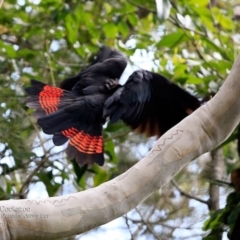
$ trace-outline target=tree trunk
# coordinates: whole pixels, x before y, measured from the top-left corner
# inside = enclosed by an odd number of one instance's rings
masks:
[[[224,167],[223,154],[222,148],[218,148],[220,149],[213,150],[211,153],[212,160],[210,164],[210,173],[211,173],[210,177],[209,196],[208,204],[209,208],[210,211],[214,211],[219,210],[220,192],[219,193],[220,188],[219,185],[214,183],[214,180],[220,180],[222,179],[222,175],[224,171]],[[220,230],[217,236],[218,240],[222,239],[222,233]]]

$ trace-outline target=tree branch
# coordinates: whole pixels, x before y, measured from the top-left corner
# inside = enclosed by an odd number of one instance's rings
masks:
[[[163,135],[156,143],[149,153],[140,161],[127,171],[114,179],[99,186],[82,192],[59,197],[55,197],[38,200],[31,200],[1,201],[1,210],[6,208],[6,212],[1,212],[0,225],[0,238],[5,240],[26,239],[58,239],[82,233],[108,222],[118,217],[123,215],[135,207],[153,193],[167,183],[187,164],[191,161],[204,153],[212,150],[222,143],[233,131],[239,123],[240,119],[240,57],[238,57],[226,81],[215,96],[208,102]]]
[[[38,163],[37,167],[35,167],[33,171],[28,175],[21,188],[19,192],[19,194],[23,195],[25,190],[30,183],[31,183],[32,179],[34,176],[38,171],[44,164],[48,159],[48,157],[46,156]]]
[[[139,215],[141,219],[141,222],[146,226],[148,231],[153,235],[155,239],[159,240],[161,239],[160,236],[157,235],[157,234],[152,228],[148,222],[147,220],[146,222],[143,216],[140,211],[136,208],[135,209],[136,211]]]
[[[177,189],[180,193],[182,195],[188,198],[193,199],[199,202],[209,205],[208,201],[202,199],[192,195],[192,194],[186,192],[180,188],[174,178],[173,180],[172,178],[171,182]]]

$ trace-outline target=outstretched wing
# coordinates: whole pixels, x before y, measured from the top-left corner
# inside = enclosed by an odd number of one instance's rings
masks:
[[[131,75],[125,85],[120,88],[111,96],[105,102],[103,117],[109,117],[111,122],[114,122],[121,119],[139,133],[145,133],[149,136],[153,136],[155,135],[160,136],[179,122],[200,106],[200,103],[198,99],[168,80],[164,77],[158,74],[143,70],[138,70]]]
[[[49,85],[40,82],[35,80],[31,80],[32,87],[26,88],[26,92],[30,95],[26,100],[28,106],[36,110],[37,122],[45,134],[53,134],[53,142],[57,147],[65,143],[69,140],[69,144],[67,148],[67,153],[70,158],[75,158],[79,165],[81,166],[87,163],[91,165],[95,162],[102,166],[104,162],[103,153],[102,124],[103,121],[102,114],[103,105],[106,99],[105,94],[97,94],[79,97],[74,96],[71,92]]]
[[[111,93],[118,83],[115,79],[119,79],[127,64],[126,58],[120,53],[104,46],[100,50],[95,60],[84,70],[74,77],[65,80],[61,83],[59,88],[39,82],[35,80],[31,80],[31,87],[25,89],[30,96],[27,100],[27,105],[36,110],[36,116],[38,119],[38,123],[46,134],[53,134],[53,143],[58,146],[63,144],[70,140],[66,152],[71,159],[75,158],[79,165],[81,166],[87,163],[91,165],[95,162],[102,166],[104,162],[103,151],[102,126],[104,121],[102,117],[104,102]]]
[[[106,99],[104,95],[96,95],[92,96],[88,96],[80,97],[76,98],[72,104],[53,113],[45,116],[38,119],[38,123],[46,134],[53,134],[53,143],[57,146],[61,145],[70,140],[66,151],[68,156],[72,159],[75,158],[79,165],[81,166],[87,163],[91,165],[95,162],[102,166],[104,162],[103,151],[102,124],[102,110],[105,99]]]
[[[92,92],[96,93],[99,91],[104,91],[104,84],[107,79],[119,79],[121,76],[127,64],[127,59],[119,52],[115,50],[111,49],[107,47],[102,47],[97,55],[96,59],[85,69],[75,76],[64,80],[60,83],[60,88],[74,92],[74,94],[79,95],[83,95],[87,94],[82,90],[87,88]]]

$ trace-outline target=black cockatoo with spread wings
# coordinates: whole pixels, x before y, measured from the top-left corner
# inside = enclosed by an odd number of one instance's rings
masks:
[[[101,167],[104,164],[102,127],[108,118],[111,123],[121,119],[134,130],[140,133],[145,133],[149,136],[160,136],[179,122],[200,106],[199,100],[195,97],[159,74],[144,70],[138,70],[132,73],[124,85],[120,85],[118,81],[122,74],[127,64],[127,60],[122,54],[115,50],[106,47],[102,47],[93,62],[85,69],[75,76],[62,81],[59,87],[52,86],[35,80],[31,80],[31,86],[26,89],[27,94],[30,95],[27,99],[27,105],[36,110],[35,115],[37,118],[37,122],[42,129],[44,133],[53,135],[53,142],[57,147],[69,141],[66,151],[70,159],[75,158],[79,165],[98,163]]]

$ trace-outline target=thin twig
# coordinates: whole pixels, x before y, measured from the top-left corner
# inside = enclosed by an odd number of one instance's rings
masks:
[[[152,13],[157,14],[157,11],[153,9],[146,8],[146,6],[136,3],[130,0],[128,0],[128,2],[136,7],[146,10]]]
[[[156,239],[160,240],[163,238],[160,238],[157,234],[152,228],[148,222],[146,221],[145,220],[140,211],[136,208],[135,209],[137,213],[138,213],[141,218],[142,221],[145,225],[150,233],[152,233],[155,238]]]
[[[177,183],[173,178],[171,181],[171,182],[177,189],[180,193],[182,195],[191,199],[193,199],[199,202],[203,203],[207,205],[209,205],[208,201],[202,199],[192,195],[186,192],[179,187]]]
[[[200,59],[202,59],[206,65],[210,67],[212,69],[214,69],[214,67],[206,60],[204,56],[199,49],[195,41],[194,36],[190,35],[192,34],[189,35],[189,31],[195,32],[194,33],[204,37],[208,37],[207,34],[205,34],[202,32],[197,31],[192,29],[186,28],[182,23],[177,20],[179,19],[173,19],[169,18],[168,20],[173,24],[178,27],[184,30],[185,34],[188,35],[192,43],[195,48],[198,55]],[[224,79],[222,75],[221,77],[221,73],[220,75],[216,69],[216,73],[217,75],[220,79]]]
[[[167,19],[167,20],[174,25],[176,25],[178,27],[194,33],[198,35],[206,37],[206,34],[197,30],[186,27],[180,22],[179,23],[176,19],[170,18]]]
[[[21,109],[23,113],[29,120],[35,129],[36,132],[41,144],[42,150],[43,148],[44,155],[45,157],[39,162],[37,167],[30,173],[24,182],[19,192],[21,195],[24,190],[26,186],[28,186],[31,181],[33,177],[36,173],[44,164],[48,159],[47,154],[48,151],[45,149],[43,140],[40,135],[39,132],[39,131],[36,125],[29,116],[26,111],[23,108]]]
[[[27,187],[30,183],[32,179],[34,176],[38,171],[44,164],[48,159],[48,158],[46,155],[38,164],[38,165],[28,176],[24,182],[19,192],[19,194],[23,194],[23,193],[25,189],[25,187]]]
[[[53,69],[51,65],[51,59],[48,53],[46,53],[46,56],[49,68],[50,72],[51,79],[52,81],[52,85],[55,86],[56,86],[56,82],[55,79]]]
[[[37,134],[39,140],[41,144],[44,154],[45,156],[47,153],[47,151],[44,146],[44,142],[40,135],[39,130],[36,124],[28,114],[25,109],[21,108],[21,109],[23,113],[28,119],[33,126],[35,130],[35,131]]]
[[[81,64],[77,63],[79,64],[75,63],[69,63],[63,62],[59,60],[57,60],[54,56],[54,55],[49,53],[49,55],[53,61],[59,65],[64,67],[68,66],[71,67],[75,67],[84,68],[88,66],[88,63],[83,63]]]
[[[125,217],[124,215],[125,222],[129,232],[131,236],[131,240],[134,240],[134,236],[131,230],[129,222],[128,223],[129,220],[127,216],[127,213]]]

